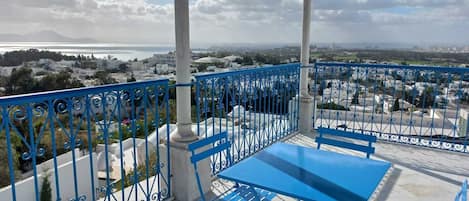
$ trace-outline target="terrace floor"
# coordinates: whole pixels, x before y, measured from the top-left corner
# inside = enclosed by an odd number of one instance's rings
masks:
[[[469,154],[450,152],[420,147],[379,142],[375,144],[376,150],[376,154],[371,157],[372,159],[390,161],[394,166],[370,200],[424,201],[433,200],[454,200],[455,195],[460,189],[461,184],[464,179],[469,177]],[[242,188],[237,189],[233,188],[234,183],[227,181],[218,179],[213,181],[212,190],[219,200],[250,200],[254,196],[249,190]],[[285,142],[310,147],[317,147],[313,136],[308,136],[300,134],[296,134],[284,140]],[[265,200],[296,200],[291,198],[275,194],[262,190],[258,190],[258,194]],[[342,153],[354,155],[365,156],[361,153],[331,146],[323,145],[321,149]]]

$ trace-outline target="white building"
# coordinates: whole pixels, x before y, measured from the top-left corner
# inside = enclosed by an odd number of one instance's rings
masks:
[[[174,53],[169,53],[167,54],[155,54],[150,58],[146,59],[147,65],[150,66],[154,66],[157,64],[166,64],[170,66],[176,66],[175,55]]]
[[[155,73],[158,74],[166,74],[175,73],[176,71],[176,70],[175,66],[171,66],[167,64],[156,64],[155,68],[152,70],[157,72]]]

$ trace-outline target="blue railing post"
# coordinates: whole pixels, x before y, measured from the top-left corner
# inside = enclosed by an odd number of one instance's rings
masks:
[[[54,167],[54,171],[56,190],[56,194],[57,200],[61,200],[60,190],[58,170],[57,153],[56,141],[55,137],[56,137],[55,129],[55,125],[54,121],[50,121],[50,129],[52,145],[53,157]],[[48,100],[47,102],[49,107],[48,108],[48,119],[53,119],[55,114],[54,115],[53,107],[50,106],[53,105],[52,101]]]
[[[32,161],[33,168],[34,182],[34,188],[36,196],[36,200],[38,201],[40,199],[39,188],[38,180],[39,180],[37,172],[36,163],[37,165],[37,154],[36,156],[37,150],[37,146],[35,142],[35,139],[33,127],[32,110],[30,105],[29,104],[26,106],[27,120],[28,118],[29,138],[30,148],[29,153],[29,157]]]
[[[7,149],[8,161],[8,165],[10,180],[10,184],[15,184],[15,171],[13,164],[12,148],[11,143],[10,128],[9,130],[10,124],[9,114],[8,111],[8,107],[4,105],[3,107],[2,105],[2,126],[5,131],[6,137]],[[13,201],[16,201],[16,187],[17,186],[13,185],[11,187],[11,192]]]
[[[90,165],[91,191],[91,196],[93,200],[96,200],[96,189],[94,179],[95,175],[96,177],[94,170],[95,170],[93,160],[93,143],[91,139],[92,139],[91,120],[91,113],[90,109],[91,105],[90,102],[90,98],[89,96],[85,96],[85,113],[87,129],[88,145],[89,157]],[[56,157],[54,154],[54,161]],[[58,182],[56,185],[59,186]],[[120,147],[121,149],[122,151],[122,147]],[[54,133],[51,134],[54,135]],[[57,165],[54,166],[57,167]],[[55,150],[54,153],[55,155]],[[56,173],[57,175],[57,170]]]

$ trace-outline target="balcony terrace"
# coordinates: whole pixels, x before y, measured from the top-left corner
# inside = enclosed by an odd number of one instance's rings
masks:
[[[6,97],[0,99],[1,125],[2,185],[7,186],[0,190],[0,195],[7,200],[40,200],[44,180],[48,178],[53,200],[166,200],[177,196],[171,183],[176,174],[171,167],[174,162],[174,151],[170,135],[175,130],[174,111],[175,89],[182,86],[170,85],[168,80],[151,81]],[[376,152],[370,159],[390,162],[393,167],[370,199],[375,200],[451,200],[461,188],[461,182],[469,176],[468,134],[464,127],[467,123],[467,115],[461,115],[465,104],[463,97],[468,69],[407,66],[390,66],[359,64],[317,63],[311,67],[310,74],[318,84],[310,86],[314,98],[313,115],[310,120],[314,128],[324,127],[369,135],[377,136]],[[231,154],[234,165],[279,141],[316,148],[316,132],[299,134],[301,111],[298,97],[300,64],[282,65],[195,76],[195,82],[190,85],[193,96],[194,123],[191,128],[200,140],[221,132],[227,132],[231,143]],[[219,155],[214,155],[207,166],[208,171],[205,180],[212,182],[212,192],[221,200],[239,199],[244,196],[251,197],[253,193],[241,188],[233,188],[233,183],[214,178],[219,172],[232,166]],[[410,80],[419,80],[434,88],[425,90],[417,96],[410,96],[412,104],[406,110],[384,104],[417,89],[416,82]],[[403,85],[386,87],[378,84],[377,74],[396,76],[397,72],[402,72],[402,76],[395,80],[402,80]],[[334,96],[322,94],[318,88],[340,90],[345,86],[354,86],[357,92]],[[324,150],[363,157],[362,153],[325,145]],[[422,99],[436,97],[438,92],[448,99],[443,107],[437,105],[437,101],[427,102]],[[258,193],[274,200],[290,200],[290,198],[266,191]],[[384,101],[367,97],[386,96],[390,99]],[[368,72],[359,81],[354,74]],[[336,72],[342,72],[343,76],[328,77]],[[192,193],[198,194],[195,185]]]
[[[8,201],[55,200],[91,201],[168,200],[191,201],[201,198],[198,190],[219,200],[251,200],[258,195],[267,200],[290,200],[290,198],[262,190],[255,194],[244,185],[234,188],[232,183],[215,178],[228,170],[283,142],[316,148],[316,130],[326,129],[349,136],[377,140],[375,153],[370,159],[354,157],[363,154],[325,145],[322,154],[363,162],[354,164],[366,172],[364,164],[385,164],[386,168],[375,189],[370,196],[362,197],[346,187],[361,189],[362,185],[344,186],[319,177],[319,181],[342,191],[312,189],[327,200],[343,196],[344,192],[362,200],[453,200],[459,191],[464,192],[467,185],[460,187],[463,180],[469,176],[468,134],[469,114],[465,109],[469,104],[469,70],[464,68],[332,63],[309,63],[311,0],[304,0],[301,64],[289,64],[194,76],[192,82],[190,71],[189,0],[179,0],[175,2],[176,46],[176,84],[171,85],[168,79],[4,97],[0,97],[0,199]],[[224,137],[219,143],[209,141],[212,148],[224,144],[227,151],[208,155],[211,159],[201,160],[197,169],[194,165],[192,144],[217,138],[221,132]],[[294,167],[302,173],[297,179],[305,183],[303,175],[315,175],[306,169]],[[367,174],[355,175],[357,182],[362,182]],[[252,167],[251,173],[263,172],[267,169]],[[346,162],[338,160],[322,158],[338,165]],[[328,166],[323,176],[336,167]],[[313,149],[307,149],[312,153],[320,153]],[[267,168],[275,169],[275,165]]]

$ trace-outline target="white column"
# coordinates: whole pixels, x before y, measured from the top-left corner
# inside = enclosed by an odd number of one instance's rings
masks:
[[[171,184],[172,194],[176,200],[187,201],[193,201],[200,197],[200,194],[197,187],[197,181],[195,175],[195,171],[190,161],[191,153],[187,148],[190,143],[198,139],[192,130],[191,111],[191,98],[190,87],[185,87],[179,86],[176,90],[177,116],[177,129],[171,133],[170,146],[171,168]],[[183,85],[191,82],[190,64],[191,60],[190,43],[189,14],[189,0],[174,0],[175,4],[175,23],[176,45],[176,82]],[[211,183],[210,172],[210,158],[198,163],[198,170],[202,186],[203,192],[209,192]]]
[[[303,13],[303,23],[302,36],[301,57],[301,62],[302,66],[306,66],[309,65],[310,53],[310,39],[311,11],[311,0],[304,0]],[[309,96],[308,89],[308,69],[304,68],[301,69],[300,88],[300,92],[302,96]]]
[[[309,95],[308,90],[308,68],[302,68],[300,75],[300,99],[299,122],[299,129],[302,134],[309,134],[312,128],[313,102],[313,98]],[[303,30],[302,35],[301,58],[301,63],[303,67],[309,65],[310,53],[310,39],[311,11],[311,0],[304,0],[303,9]]]
[[[176,45],[176,84],[187,84],[191,82],[190,62],[191,62],[189,15],[189,5],[188,0],[175,0],[175,23]],[[191,117],[191,97],[190,86],[186,87],[177,87],[176,91],[177,113],[177,132],[174,132],[171,136],[171,140],[179,142],[187,142],[196,140],[197,138],[191,128],[192,124]]]

